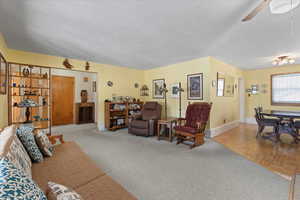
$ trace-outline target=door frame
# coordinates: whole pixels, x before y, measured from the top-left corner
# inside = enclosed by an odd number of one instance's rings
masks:
[[[239,84],[238,82],[239,88],[239,110],[240,118],[240,122],[245,123],[245,80],[243,78],[239,78]]]
[[[75,124],[75,117],[76,119],[75,112],[75,94],[76,90],[75,86],[76,82],[75,77],[71,76],[55,75],[51,75],[51,86],[52,84],[51,91],[51,98],[52,102],[51,100],[52,105],[51,107],[51,111],[52,117],[51,115],[52,120],[51,125],[53,126],[53,120],[54,122],[53,111],[52,113],[53,109],[53,103],[54,105],[53,100],[53,77],[60,77],[69,78],[73,79],[74,83],[73,88],[73,100],[72,104],[73,110],[72,114],[73,116],[72,124]],[[62,126],[60,125],[54,125],[55,126]],[[69,123],[68,125],[70,125]]]

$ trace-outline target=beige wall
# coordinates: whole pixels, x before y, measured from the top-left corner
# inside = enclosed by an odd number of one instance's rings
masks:
[[[244,71],[245,82],[246,88],[250,88],[252,84],[253,85],[259,84],[260,88],[262,84],[267,84],[267,93],[260,93],[256,95],[246,96],[246,116],[249,118],[254,117],[254,107],[261,105],[262,106],[266,109],[290,110],[294,111],[292,110],[300,111],[300,107],[298,106],[272,106],[271,103],[271,75],[273,74],[286,73],[296,72],[300,72],[300,65],[288,65],[290,66],[273,67],[264,69],[256,70],[252,70]]]
[[[7,126],[8,120],[8,112],[7,99],[7,95],[0,95],[0,128]],[[7,47],[4,39],[1,33],[0,34],[0,51],[3,56],[7,59]]]

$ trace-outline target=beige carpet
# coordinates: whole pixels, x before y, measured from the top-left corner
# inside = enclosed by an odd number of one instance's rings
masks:
[[[99,132],[95,125],[84,125],[78,126],[77,125],[54,128],[54,132],[59,132],[64,134],[66,140],[74,140],[78,142],[85,152],[111,176],[137,197],[142,200],[193,200],[197,199],[206,200],[287,200],[288,196],[289,182],[285,179],[251,162],[228,150],[221,145],[210,140],[206,141],[205,145],[191,150],[186,145],[178,145],[172,144],[166,141],[157,141],[156,138],[146,138],[133,136],[128,134],[126,129],[115,132]]]

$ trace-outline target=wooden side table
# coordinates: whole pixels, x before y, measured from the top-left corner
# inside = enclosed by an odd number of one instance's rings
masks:
[[[166,119],[158,120],[157,131],[157,138],[158,140],[162,139],[166,139],[170,141],[171,143],[173,140],[173,125],[177,126],[177,119],[175,118],[170,118]],[[168,131],[168,136],[162,136],[161,133],[160,133],[163,126],[165,126]]]

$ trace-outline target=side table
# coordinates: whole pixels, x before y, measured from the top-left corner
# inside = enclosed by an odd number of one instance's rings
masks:
[[[158,120],[157,131],[157,138],[158,140],[162,139],[166,139],[170,141],[171,143],[173,140],[173,125],[177,126],[177,119],[175,118],[167,118],[169,119],[164,119]],[[164,125],[167,130],[168,128],[168,132],[167,136],[162,136],[161,134],[161,130]]]

